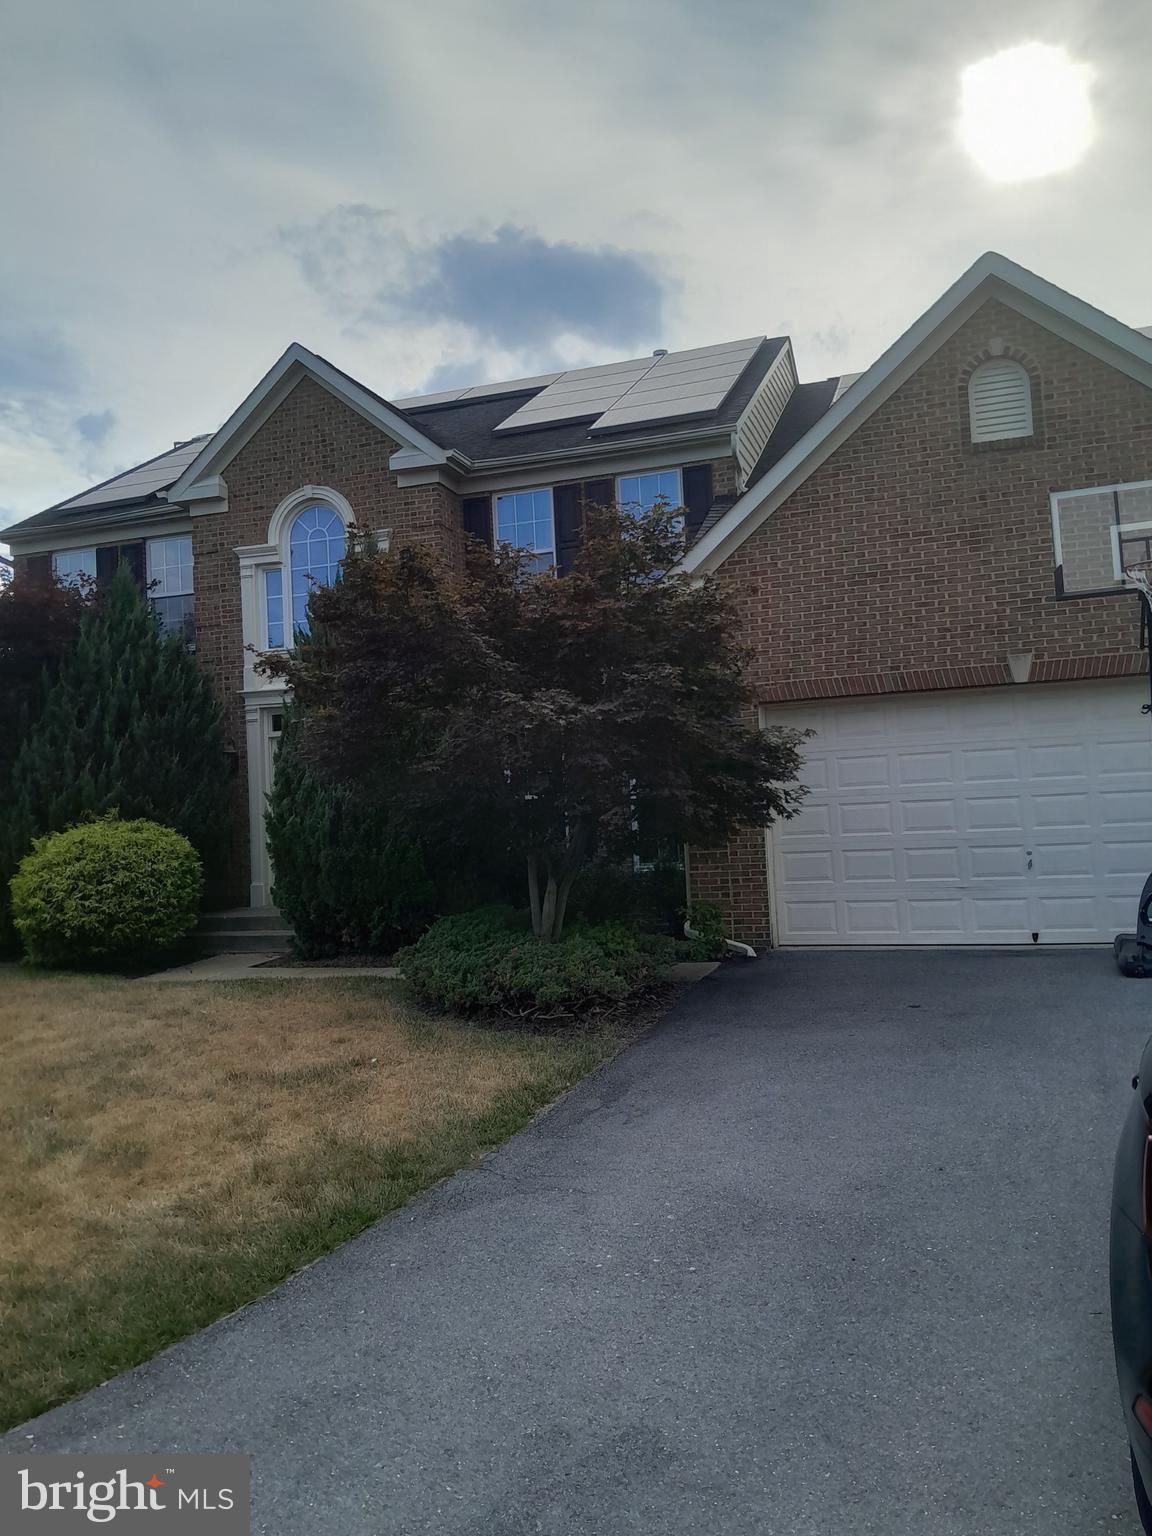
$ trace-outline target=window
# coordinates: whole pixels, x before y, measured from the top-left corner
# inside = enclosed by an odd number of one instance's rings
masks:
[[[283,573],[281,567],[267,568],[264,574],[266,615],[267,645],[271,648],[282,648],[285,644],[284,611],[283,606]]]
[[[265,641],[269,648],[280,648],[290,643],[294,632],[307,630],[307,601],[315,584],[331,585],[339,578],[340,564],[346,554],[346,525],[340,514],[327,505],[313,504],[304,507],[291,520],[287,542],[287,575],[283,564],[264,568]]]
[[[1030,379],[1025,367],[1008,358],[995,358],[979,365],[970,377],[968,388],[970,432],[972,444],[1031,437],[1033,433],[1033,417]]]
[[[57,580],[63,585],[76,587],[82,585],[84,578],[91,578],[94,582],[96,575],[96,552],[94,548],[58,552],[52,556],[53,570]]]
[[[495,499],[496,509],[496,537],[508,546],[533,552],[534,557],[528,564],[528,569],[539,574],[556,565],[556,544],[551,489],[539,489],[498,495]]]
[[[1053,493],[1051,498],[1054,549],[1058,592],[1063,595],[1086,595],[1122,589],[1124,568],[1152,561],[1152,482],[1139,482],[1121,485]]]
[[[651,509],[660,498],[669,507],[680,507],[683,503],[680,471],[675,469],[619,477],[617,481],[617,501],[622,508],[636,512],[645,512]]]
[[[193,564],[192,539],[189,534],[148,540],[146,549],[148,596],[162,631],[182,633],[190,642],[193,637]]]

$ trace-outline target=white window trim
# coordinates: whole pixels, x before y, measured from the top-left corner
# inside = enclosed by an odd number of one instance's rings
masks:
[[[62,578],[59,573],[58,562],[60,556],[68,556],[91,555],[92,571],[81,573],[89,579],[95,579],[96,571],[96,547],[92,545],[82,545],[67,549],[59,549],[52,552],[51,557],[53,579],[69,586],[75,586],[77,573],[71,572]]]
[[[623,479],[640,479],[649,475],[676,474],[679,486],[679,496],[678,500],[671,502],[672,506],[683,506],[683,482],[682,467],[678,465],[672,465],[659,468],[649,468],[621,473],[615,477],[615,492],[618,505],[623,506],[639,505],[636,503],[625,503],[621,496],[620,486]]]
[[[552,531],[552,547],[551,551],[553,568],[558,569],[559,552],[557,542],[554,496],[554,485],[520,486],[492,492],[491,505],[492,535],[494,543],[509,548],[517,548],[511,541],[501,537],[499,533],[499,515],[498,502],[501,496],[514,496],[546,492],[549,500],[549,515]],[[537,554],[544,551],[532,551]]]
[[[257,654],[288,648],[268,646],[264,572],[278,566],[284,573],[283,586],[285,594],[285,636],[289,635],[290,611],[290,533],[295,515],[309,505],[322,504],[331,508],[343,521],[346,533],[356,524],[355,515],[348,500],[330,487],[310,485],[301,487],[282,500],[269,519],[267,543],[235,548],[240,568],[242,629],[244,648],[244,687],[246,692],[283,690],[277,680],[265,678],[255,670]]]
[[[1050,493],[1050,503],[1055,565],[1058,569],[1064,564],[1060,532],[1059,506],[1063,500],[1098,494],[1118,494],[1123,491],[1152,489],[1152,479],[1138,482],[1127,482],[1098,486],[1087,486]],[[1110,529],[1116,583],[1121,583],[1122,573],[1119,564],[1119,533],[1125,529],[1137,530],[1152,527],[1152,523],[1137,522],[1117,524],[1113,522]],[[1091,592],[1069,588],[1065,582],[1064,593],[1069,596],[1087,596],[1102,589],[1095,589]]]

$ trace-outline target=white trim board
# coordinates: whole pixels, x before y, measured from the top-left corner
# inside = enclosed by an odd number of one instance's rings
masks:
[[[988,299],[995,298],[1152,389],[1152,340],[994,251],[980,257],[895,343],[834,402],[828,411],[756,485],[746,492],[685,555],[678,569],[685,573],[713,571],[737,548],[943,344]]]
[[[220,472],[270,417],[302,379],[308,376],[402,446],[400,451],[418,455],[423,463],[448,463],[451,454],[415,428],[410,421],[297,342],[292,344],[195,458],[166,494],[170,503],[196,498],[201,481]]]

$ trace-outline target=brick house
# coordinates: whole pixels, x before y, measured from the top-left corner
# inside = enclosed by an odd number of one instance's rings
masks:
[[[688,572],[715,572],[740,610],[763,720],[807,727],[807,805],[795,820],[722,849],[689,851],[691,890],[724,906],[736,937],[793,944],[1015,943],[1102,940],[1126,925],[1152,858],[1152,756],[1139,602],[1120,580],[1123,566],[1152,558],[1152,340],[992,253],[970,270],[863,375],[800,384],[789,339],[765,337],[391,403],[295,344],[220,428],[4,531],[19,568],[51,560],[61,578],[133,563],[165,623],[194,624],[197,655],[218,682],[239,762],[232,899],[262,906],[271,898],[262,820],[284,695],[253,669],[254,652],[286,642],[311,579],[332,579],[352,521],[390,542],[420,541],[458,565],[467,534],[526,545],[563,574],[578,547],[583,502],[648,503],[663,494],[685,508]]]

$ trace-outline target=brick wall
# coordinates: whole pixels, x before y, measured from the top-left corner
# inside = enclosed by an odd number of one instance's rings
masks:
[[[760,702],[1009,683],[1008,654],[1034,653],[1033,682],[1120,675],[1141,669],[1138,599],[1131,595],[1061,600],[1055,597],[1049,492],[1152,478],[1152,392],[997,302],[989,302],[971,318],[723,564],[718,575],[737,607],[746,641],[753,650],[752,681]],[[1026,442],[972,446],[968,438],[966,381],[994,337],[1027,366],[1033,380],[1037,435]],[[723,905],[738,937],[765,938],[769,891],[760,835],[725,850],[693,854],[693,893]]]
[[[458,496],[441,485],[400,488],[387,462],[398,445],[309,378],[301,382],[223,471],[229,495],[227,513],[196,517],[193,530],[198,658],[212,676],[224,702],[229,734],[241,757],[236,783],[229,901],[246,904],[250,879],[246,744],[243,691],[243,643],[237,546],[266,543],[270,517],[285,498],[307,484],[325,485],[345,496],[360,523],[374,530],[391,529],[393,543],[423,543],[454,565],[462,560],[463,536]]]

